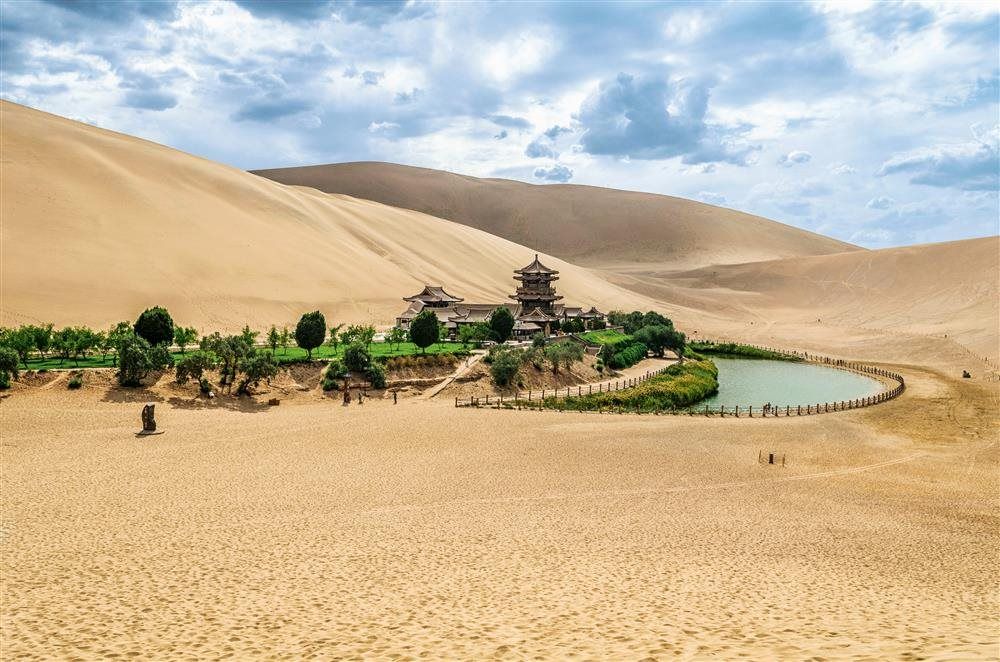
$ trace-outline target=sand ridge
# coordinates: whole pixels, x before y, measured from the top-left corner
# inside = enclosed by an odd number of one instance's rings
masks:
[[[253,171],[281,183],[305,186],[331,193],[341,193],[452,220],[543,251],[575,263],[594,266],[626,268],[635,264],[693,268],[710,264],[731,263],[862,250],[857,246],[742,212],[670,196],[568,184],[534,185],[512,180],[478,178],[441,171],[388,163],[358,162]]]
[[[166,305],[178,322],[205,330],[235,331],[249,323],[259,329],[273,325],[294,325],[301,313],[320,308],[332,322],[391,324],[405,306],[401,298],[420,290],[425,283],[440,284],[469,301],[506,301],[514,289],[513,270],[529,263],[537,251],[459,224],[365,200],[284,185],[155,144],[72,121],[4,101],[0,103],[3,152],[3,271],[0,325],[50,321],[57,325],[88,324],[104,328],[154,305]],[[648,308],[656,303],[618,287],[586,269],[543,254],[546,263],[560,271],[559,289],[568,303],[603,308],[620,305]]]

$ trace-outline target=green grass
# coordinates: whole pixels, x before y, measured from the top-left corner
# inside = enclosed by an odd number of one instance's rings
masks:
[[[29,358],[26,369],[32,370],[85,369],[114,367],[114,354],[109,354],[106,360],[101,354],[80,358],[78,362],[71,359],[63,360],[57,357],[42,358],[38,357]],[[410,341],[391,346],[387,343],[372,343],[370,349],[373,357],[389,357],[419,355],[422,351]],[[277,363],[293,363],[306,361],[308,352],[298,347],[289,347],[285,349],[278,347],[276,354]],[[465,353],[469,349],[458,342],[439,342],[427,348],[426,354],[444,354]],[[339,346],[336,351],[332,346],[324,345],[312,351],[313,359],[325,359],[342,358],[345,346]],[[185,355],[173,351],[172,355],[176,361]],[[194,351],[197,347],[186,350],[189,352]]]
[[[735,343],[720,343],[693,341],[687,345],[691,350],[699,354],[711,355],[734,356],[749,358],[790,361],[796,362],[804,360],[799,356],[761,349],[756,347]]]
[[[623,340],[630,337],[614,329],[606,329],[604,330],[598,330],[590,331],[577,335],[581,338],[591,344],[603,345],[612,344]]]
[[[560,399],[553,397],[544,399],[543,403],[545,407],[574,410],[621,409],[647,412],[677,409],[689,406],[718,392],[718,371],[714,363],[707,359],[703,361],[689,361],[681,365],[670,366],[666,371],[634,387],[618,391],[584,395]]]

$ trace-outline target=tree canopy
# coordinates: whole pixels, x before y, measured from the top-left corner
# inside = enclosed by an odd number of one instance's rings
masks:
[[[134,325],[134,330],[136,334],[148,342],[151,346],[162,345],[169,345],[174,339],[174,323],[169,313],[165,308],[157,306],[146,310],[139,316]]]
[[[437,316],[430,310],[423,310],[413,319],[410,325],[409,332],[411,341],[425,353],[426,348],[439,341],[440,335],[440,331]]]
[[[500,306],[491,313],[488,323],[492,333],[493,339],[499,342],[505,342],[510,339],[515,323],[514,317],[510,310],[504,306]]]
[[[323,314],[318,311],[314,311],[302,315],[296,327],[295,334],[296,344],[307,351],[308,359],[311,359],[311,351],[322,344],[327,332],[326,322]]]

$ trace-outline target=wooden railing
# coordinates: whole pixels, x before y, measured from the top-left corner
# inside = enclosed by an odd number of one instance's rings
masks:
[[[905,381],[902,375],[877,366],[794,351],[741,343],[747,346],[800,358],[809,362],[869,375],[879,376],[896,383],[893,387],[874,395],[854,399],[813,404],[776,406],[768,404],[762,405],[731,406],[727,409],[726,405],[672,409],[646,410],[616,406],[586,410],[572,409],[572,411],[604,413],[618,413],[692,415],[746,417],[786,417],[811,415],[863,408],[886,402],[899,396],[905,389]],[[633,387],[665,371],[669,366],[656,370],[647,372],[640,376],[574,387],[523,391],[507,396],[501,395],[479,397],[471,396],[467,399],[455,397],[455,407],[479,407],[527,410],[544,409],[561,411],[565,410],[559,403],[560,399],[597,393],[618,391]],[[554,407],[551,398],[556,398]]]

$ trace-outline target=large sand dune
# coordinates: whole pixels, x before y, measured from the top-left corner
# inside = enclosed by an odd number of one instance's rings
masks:
[[[207,329],[294,322],[303,311],[319,308],[334,320],[390,323],[403,306],[401,299],[427,282],[441,284],[467,300],[504,301],[513,288],[512,270],[531,261],[533,250],[463,225],[369,201],[288,186],[142,140],[2,102],[3,196],[2,320],[4,324],[33,321],[102,325],[131,317],[149,305],[167,305],[179,321]],[[568,302],[603,307],[651,303],[585,270],[546,256],[545,261],[561,271],[560,289]]]
[[[863,346],[878,336],[882,354],[870,357],[935,363],[931,356],[954,341],[978,357],[987,357],[997,364],[1000,339],[1000,237],[990,238],[733,265],[721,265],[686,271],[661,271],[637,268],[610,276],[617,282],[664,301],[679,321],[703,326],[708,332],[767,340],[772,337],[786,342],[824,341],[843,347],[847,331]],[[903,349],[900,336],[942,342],[917,354],[911,341]],[[854,354],[865,353],[857,346]]]
[[[636,263],[659,265],[668,268],[690,268],[719,263],[732,263],[859,250],[856,246],[745,213],[675,197],[578,185],[533,185],[504,179],[482,179],[434,170],[384,163],[362,162],[254,171],[278,182],[307,186],[328,192],[346,194],[453,220],[581,264],[619,267]]]

